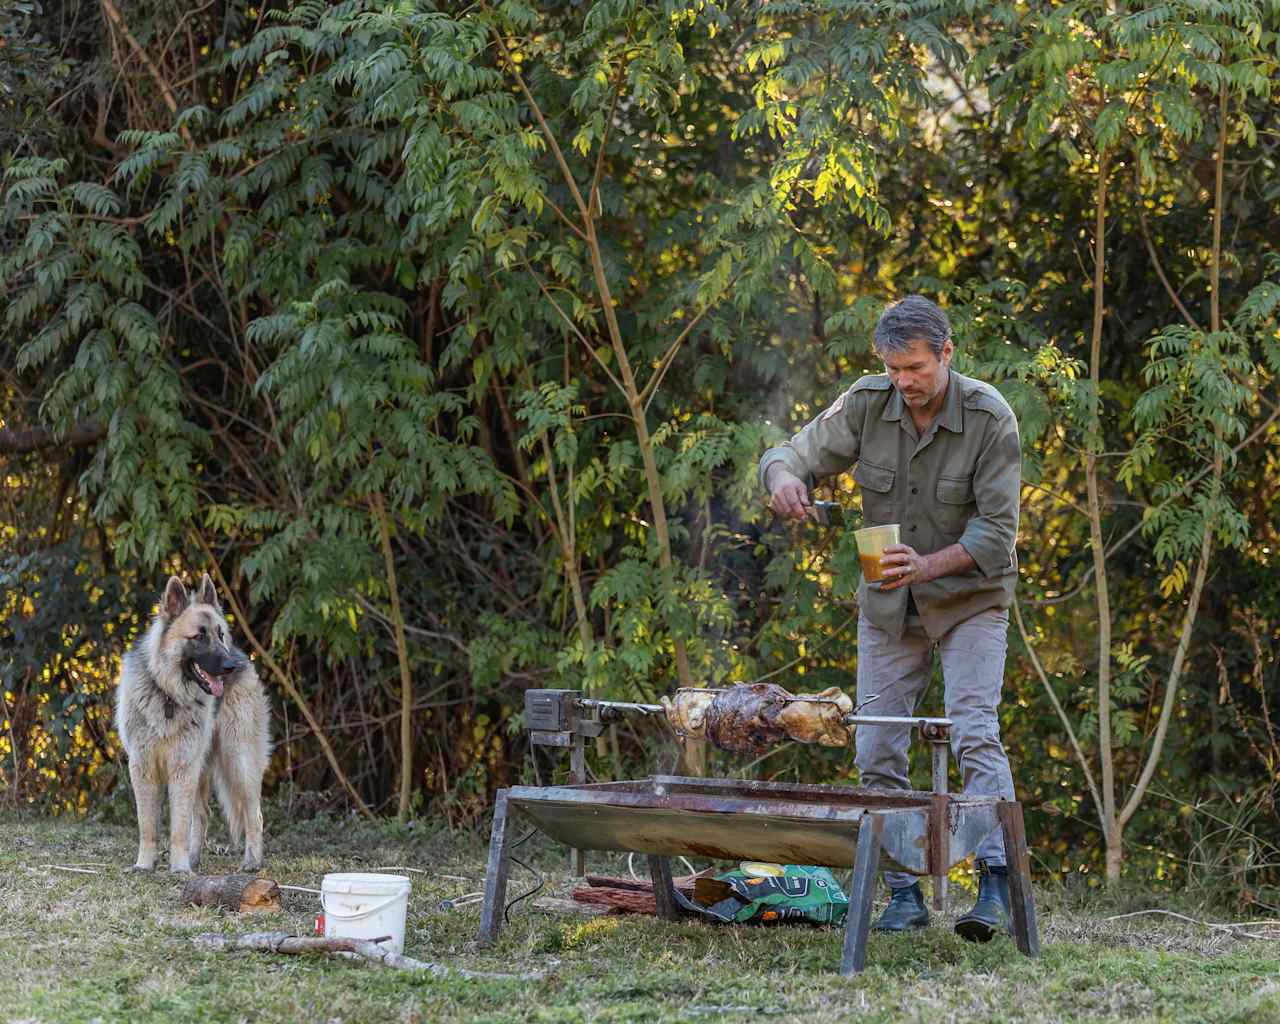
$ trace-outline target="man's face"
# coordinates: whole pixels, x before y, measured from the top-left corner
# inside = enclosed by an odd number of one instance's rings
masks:
[[[948,378],[948,367],[955,348],[950,340],[945,343],[940,357],[935,355],[928,342],[915,338],[906,352],[878,353],[884,365],[891,382],[910,408],[924,408],[945,389]]]

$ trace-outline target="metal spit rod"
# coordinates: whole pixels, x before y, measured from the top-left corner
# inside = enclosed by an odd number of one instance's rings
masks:
[[[578,707],[589,709],[596,708],[638,712],[645,715],[661,713],[665,710],[661,705],[583,698],[575,702]]]
[[[943,717],[862,715],[855,712],[844,716],[842,720],[845,725],[905,725],[922,729],[927,732],[949,729],[953,724],[953,720]],[[606,709],[637,712],[646,715],[664,713],[663,705],[585,698],[574,701],[577,706],[586,709]],[[836,703],[831,699],[821,698],[792,698],[785,702]]]
[[[860,715],[855,713],[844,716],[843,721],[846,724],[895,725],[907,725],[927,730],[936,729],[948,729],[954,724],[950,718],[928,717]]]

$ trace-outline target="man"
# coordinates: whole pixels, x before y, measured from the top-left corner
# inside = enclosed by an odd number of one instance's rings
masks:
[[[799,519],[811,510],[809,492],[814,480],[854,468],[866,525],[901,523],[901,543],[887,547],[880,563],[887,579],[876,588],[860,583],[857,672],[858,705],[876,694],[875,715],[909,716],[929,684],[935,648],[943,666],[946,715],[954,720],[953,747],[968,794],[1015,798],[997,715],[1017,566],[1014,548],[1019,509],[1020,447],[1016,418],[1003,398],[992,386],[949,369],[954,351],[947,315],[935,303],[914,294],[885,309],[874,332],[875,349],[887,372],[863,377],[787,443],[767,451],[760,462],[760,476],[777,513]],[[977,850],[981,882],[976,906],[956,923],[956,932],[971,941],[987,941],[1011,919],[1002,835],[997,829]],[[908,789],[908,727],[875,726],[856,730],[856,759],[863,785]],[[918,882],[908,874],[886,873],[893,899],[874,927],[880,931],[899,931],[927,926],[929,917]]]

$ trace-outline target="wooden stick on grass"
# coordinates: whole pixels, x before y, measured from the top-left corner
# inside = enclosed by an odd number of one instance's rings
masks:
[[[230,949],[245,949],[289,955],[313,953],[350,953],[371,961],[402,970],[423,971],[439,977],[452,976],[472,979],[495,980],[539,980],[545,976],[545,972],[531,972],[515,974],[471,971],[442,964],[422,961],[396,954],[373,941],[348,938],[317,938],[293,936],[285,932],[264,932],[233,936],[211,933],[196,935],[194,942],[200,948],[211,951],[222,951]]]

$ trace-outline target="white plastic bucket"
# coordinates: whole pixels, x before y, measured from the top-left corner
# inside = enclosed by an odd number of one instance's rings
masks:
[[[325,875],[321,887],[321,903],[324,916],[324,936],[363,939],[374,939],[389,935],[391,939],[379,945],[398,954],[403,954],[407,906],[411,880],[405,876],[371,873],[331,873]]]

